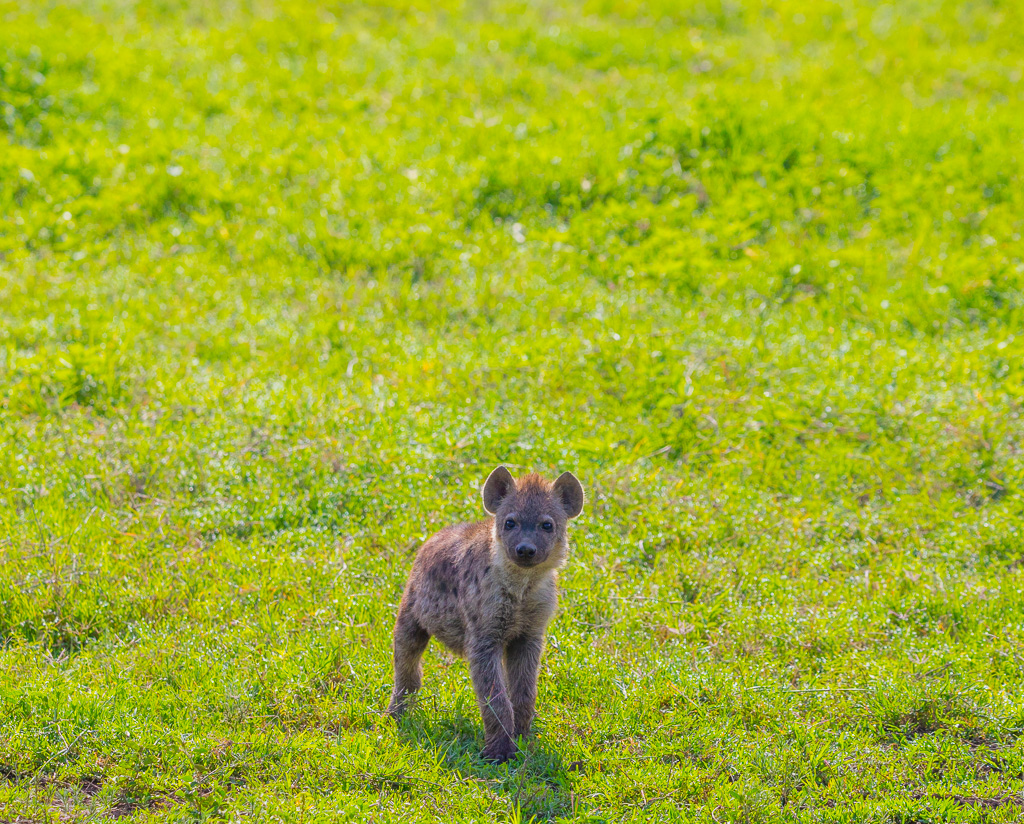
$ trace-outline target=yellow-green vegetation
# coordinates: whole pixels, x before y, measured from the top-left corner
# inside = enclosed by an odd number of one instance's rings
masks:
[[[1024,4],[1010,0],[811,1],[653,0],[422,0],[318,5],[282,0],[0,0],[0,821],[134,820],[887,822],[1016,821],[1024,814],[1024,452]],[[420,706],[396,727],[383,714],[390,686],[389,629],[417,543],[445,523],[482,516],[478,486],[497,462],[550,474],[572,469],[589,490],[542,669],[537,731],[516,762],[497,768],[479,760],[482,735],[465,664],[431,646]]]

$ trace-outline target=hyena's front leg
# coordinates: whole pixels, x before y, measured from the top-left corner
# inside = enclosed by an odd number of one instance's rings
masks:
[[[505,657],[509,691],[514,714],[514,735],[518,737],[528,735],[534,717],[539,666],[543,644],[543,636],[523,636],[513,641],[507,648]]]
[[[421,688],[421,658],[430,638],[429,634],[415,619],[407,609],[400,609],[394,632],[393,645],[395,680],[388,712],[394,718],[399,718],[407,707],[410,697]]]
[[[503,649],[499,642],[471,643],[468,653],[472,680],[484,726],[485,746],[481,754],[484,759],[501,763],[513,757],[517,749],[513,737],[514,725],[513,709],[509,698],[503,664]]]

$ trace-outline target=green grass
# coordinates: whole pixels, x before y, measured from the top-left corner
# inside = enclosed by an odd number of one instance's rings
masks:
[[[376,4],[96,0],[0,2],[0,820],[430,821],[1009,822],[1024,816],[1024,81],[1024,7],[1019,2],[627,0],[393,0]],[[420,707],[397,727],[382,715],[391,683],[388,642],[396,604],[417,543],[448,522],[482,516],[478,487],[496,463],[550,473],[572,469],[589,490],[542,669],[537,732],[518,761],[495,768],[478,759],[482,735],[465,664],[432,645]]]

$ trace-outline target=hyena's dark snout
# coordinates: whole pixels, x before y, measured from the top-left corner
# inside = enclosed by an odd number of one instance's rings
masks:
[[[545,562],[549,555],[549,549],[534,542],[529,540],[524,540],[515,544],[514,548],[510,547],[508,553],[515,565],[524,568],[528,568],[540,565]]]
[[[515,551],[518,559],[528,561],[534,559],[537,554],[537,548],[534,544],[527,542],[523,542],[518,544]]]

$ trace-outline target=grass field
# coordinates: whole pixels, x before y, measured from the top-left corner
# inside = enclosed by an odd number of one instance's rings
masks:
[[[174,0],[0,0],[0,821],[389,821],[1010,822],[1024,818],[1024,345],[1024,5],[1008,0],[811,1],[653,0],[394,0],[373,4]],[[383,714],[391,684],[389,632],[416,546],[448,522],[482,517],[478,487],[499,462],[519,471],[576,472],[589,492],[542,667],[537,731],[517,761],[497,768],[479,760],[482,734],[465,663],[431,646],[420,707],[396,727]]]

